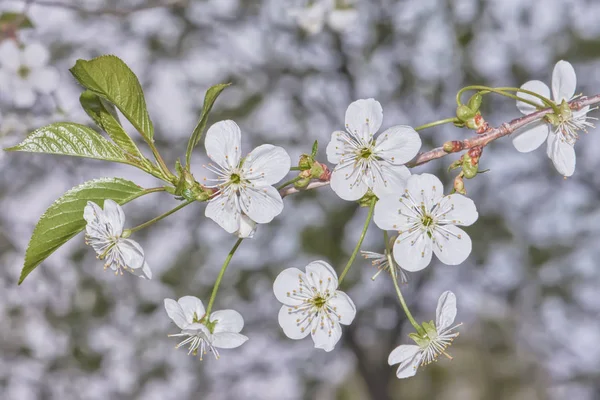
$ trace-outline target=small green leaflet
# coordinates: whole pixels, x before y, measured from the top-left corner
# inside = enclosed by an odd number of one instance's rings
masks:
[[[5,12],[0,15],[0,31],[4,31],[10,26],[15,25],[13,24],[18,23],[18,27],[15,27],[21,29],[28,28],[32,28],[34,27],[30,19],[25,15],[21,13],[9,12]]]
[[[114,106],[92,92],[87,90],[80,95],[80,102],[83,108],[99,127],[104,130],[116,145],[133,156],[138,158],[143,161],[145,158],[139,149],[120,124],[116,110]]]
[[[84,157],[124,163],[131,163],[131,161],[121,149],[114,144],[110,142],[92,129],[86,126],[73,123],[54,123],[38,129],[27,136],[25,140],[19,144],[13,147],[4,149],[7,151],[17,151],[64,155]]]
[[[136,76],[122,60],[112,54],[98,57],[88,61],[79,59],[70,71],[80,84],[94,93],[115,105],[148,142],[153,142],[154,129],[148,114],[142,88]]]
[[[230,85],[230,83],[226,84],[221,84],[215,85],[209,88],[205,95],[201,116],[189,140],[186,155],[186,165],[189,166],[191,157],[191,153],[193,149],[199,142],[206,126],[209,114],[217,98],[224,89]]]
[[[103,178],[86,182],[70,190],[52,204],[41,217],[35,228],[26,251],[24,264],[19,281],[19,284],[44,260],[65,243],[85,228],[86,223],[83,217],[83,212],[88,200],[103,206],[105,199],[111,199],[120,204],[126,203],[146,193],[144,189],[130,181],[119,178]]]

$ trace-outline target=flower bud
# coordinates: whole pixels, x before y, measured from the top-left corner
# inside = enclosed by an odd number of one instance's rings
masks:
[[[315,161],[315,166],[313,166],[313,168],[318,165],[321,172],[318,176],[314,173],[313,172],[313,177],[318,179],[322,181],[329,181],[331,177],[331,172],[327,165],[319,163],[320,162]]]
[[[457,107],[456,114],[459,120],[465,122],[475,116],[475,112],[465,105],[461,105]]]
[[[481,156],[483,150],[483,146],[473,146],[467,153],[468,155],[471,159],[471,164],[474,165],[478,164],[480,156]]]
[[[477,175],[478,171],[478,163],[473,163],[473,161],[471,157],[467,154],[466,153],[463,157],[463,159],[462,170],[465,178],[469,179],[473,178]]]
[[[453,140],[454,141],[449,141],[444,143],[443,148],[444,151],[448,153],[452,153],[457,152],[463,149],[463,144],[461,141]]]
[[[312,156],[306,154],[302,154],[300,157],[298,165],[301,170],[310,170],[313,165],[314,160]]]
[[[488,129],[489,125],[481,115],[478,111],[474,117],[466,121],[466,124],[468,128],[474,130],[479,134],[483,133]]]
[[[457,175],[454,181],[453,190],[454,193],[457,193],[465,195],[467,194],[466,190],[464,186],[463,173],[459,173],[461,174]]]
[[[468,106],[473,112],[477,112],[479,109],[482,103],[483,96],[478,92],[479,93],[476,93],[470,98],[468,102]]]
[[[295,188],[300,189],[307,187],[311,180],[310,176],[306,178],[303,178],[297,181],[293,184]]]

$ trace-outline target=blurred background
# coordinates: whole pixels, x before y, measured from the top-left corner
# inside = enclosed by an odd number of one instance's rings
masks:
[[[149,188],[159,183],[130,167],[90,160],[21,153],[0,153],[0,399],[317,399],[321,400],[472,399],[600,399],[600,209],[600,137],[593,130],[576,144],[577,168],[573,177],[563,181],[542,148],[530,154],[518,154],[507,137],[492,144],[483,153],[480,167],[491,171],[465,183],[481,214],[477,223],[467,229],[475,249],[465,263],[451,267],[435,261],[424,271],[412,274],[404,292],[418,321],[433,319],[438,296],[447,289],[456,292],[461,335],[450,350],[455,360],[441,359],[407,380],[398,380],[386,356],[413,331],[395,299],[391,281],[383,274],[372,282],[375,267],[358,258],[343,286],[358,306],[358,316],[331,354],[313,348],[312,340],[287,340],[276,321],[279,304],[272,293],[272,282],[280,270],[322,258],[341,270],[356,243],[367,211],[338,198],[328,187],[287,197],[283,214],[267,226],[260,226],[254,239],[243,243],[228,269],[214,309],[233,308],[244,315],[249,341],[236,350],[223,350],[219,361],[208,355],[203,362],[174,349],[177,340],[166,335],[178,331],[164,312],[163,299],[194,295],[207,300],[221,264],[235,240],[204,215],[204,204],[193,205],[135,235],[155,275],[151,281],[105,273],[81,234],[42,263],[20,287],[17,283],[28,241],[39,215],[61,194],[84,181],[100,177],[123,177]],[[324,150],[332,132],[343,127],[345,108],[355,99],[373,97],[383,103],[385,128],[397,124],[417,125],[454,115],[456,91],[467,84],[518,86],[530,78],[550,82],[554,62],[565,58],[576,67],[579,91],[589,95],[600,93],[600,3],[589,0],[384,0],[336,2],[337,10],[306,10],[307,0],[150,0],[146,1],[54,0],[25,1],[1,0],[0,11],[26,12],[34,27],[17,31],[16,37],[24,47],[41,43],[49,52],[47,85],[28,93],[0,85],[0,146],[16,145],[33,129],[58,120],[92,123],[78,106],[79,89],[67,70],[76,60],[111,53],[123,59],[140,78],[155,128],[157,144],[170,166],[182,156],[200,111],[205,90],[215,83],[233,82],[217,101],[209,122],[232,118],[242,127],[244,154],[263,142],[285,147],[295,161],[319,139],[319,160],[326,161]],[[146,196],[125,206],[129,226],[137,225],[174,207],[178,202],[165,193]],[[520,115],[512,100],[486,96],[483,108],[485,118],[495,126]],[[441,145],[444,141],[471,136],[472,132],[447,126],[422,131],[425,149]],[[449,156],[412,170],[437,174],[450,187],[453,177],[445,170],[456,157]],[[372,224],[362,249],[382,252],[382,233]],[[193,159],[196,178],[205,176],[203,146],[198,146]],[[5,28],[0,33],[5,42],[14,34]]]

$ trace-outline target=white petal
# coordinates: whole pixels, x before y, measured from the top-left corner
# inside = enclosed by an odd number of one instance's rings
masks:
[[[0,65],[4,68],[13,72],[17,72],[21,66],[21,51],[15,41],[11,40],[4,40],[0,42]]]
[[[22,55],[23,59],[22,58],[23,65],[31,69],[42,67],[48,64],[50,56],[48,49],[40,43],[31,43],[24,48]]]
[[[411,216],[415,215],[405,198],[400,195],[389,195],[381,198],[375,205],[373,220],[378,227],[383,230],[389,230],[404,231],[409,229],[413,224]]]
[[[454,322],[457,312],[456,301],[456,296],[450,291],[445,291],[439,298],[436,310],[436,328],[439,334],[446,329]]]
[[[425,173],[420,175],[412,175],[407,182],[407,190],[417,203],[421,203],[429,210],[443,198],[443,185],[439,179],[434,175]]]
[[[240,203],[242,211],[246,214],[254,221],[258,223],[269,223],[278,215],[283,211],[283,201],[278,190],[271,186],[263,186],[265,187],[256,188],[246,187],[240,194]]]
[[[554,67],[552,78],[552,90],[554,101],[558,104],[564,100],[568,101],[571,100],[575,93],[576,87],[576,75],[573,67],[568,61],[560,60]]]
[[[520,87],[523,89],[534,92],[548,98],[550,97],[550,90],[548,86],[544,83],[538,80],[533,80],[527,82]],[[524,114],[530,114],[538,110],[535,106],[534,106],[517,100],[517,108]],[[534,96],[521,92],[517,92],[517,95],[522,98],[530,101],[538,105],[543,108],[546,107],[542,101],[538,98]]]
[[[242,315],[238,312],[234,310],[222,310],[211,313],[210,317],[210,321],[213,322],[217,321],[213,333],[230,332],[234,333],[238,333],[242,330],[244,325],[244,321]]]
[[[278,321],[285,334],[288,338],[296,340],[301,339],[307,336],[310,332],[309,326],[304,329],[298,324],[298,319],[302,319],[305,317],[297,312],[293,312],[293,309],[285,305],[281,307],[278,316]]]
[[[245,336],[238,333],[224,332],[220,333],[215,333],[212,338],[212,343],[215,347],[220,348],[230,349],[239,347],[249,339]]]
[[[192,323],[195,318],[197,322],[204,317],[205,313],[205,309],[201,300],[194,296],[184,296],[179,299],[178,302],[188,323]]]
[[[421,147],[421,140],[419,134],[410,126],[399,125],[389,128],[379,135],[376,141],[375,152],[378,156],[391,163],[397,165],[404,164],[413,159],[418,153]]]
[[[372,185],[372,191],[380,199],[386,196],[397,193],[402,193],[406,187],[407,181],[411,174],[408,168],[403,165],[391,165],[385,162],[377,163],[378,171],[374,173],[375,180]]]
[[[426,234],[419,231],[414,233],[404,232],[400,234],[394,243],[393,254],[395,261],[406,270],[412,272],[421,270],[428,266],[431,261],[432,253],[432,241]]]
[[[184,329],[188,324],[187,320],[179,303],[174,300],[166,298],[168,299],[164,299],[164,303],[165,309],[169,317],[180,329]]]
[[[104,221],[109,224],[112,228],[111,232],[115,235],[119,237],[122,233],[125,221],[125,216],[123,210],[121,206],[111,199],[106,199],[104,202]]]
[[[113,250],[114,251],[118,250],[122,257],[124,265],[128,268],[134,270],[141,269],[144,265],[145,258],[144,253],[142,248],[136,241],[129,239],[120,239],[118,243]]]
[[[88,224],[99,223],[104,216],[104,212],[100,206],[93,202],[88,201],[84,209],[84,213],[83,215],[84,219]]]
[[[547,139],[550,128],[548,124],[544,120],[539,120],[524,127],[516,131],[513,137],[512,142],[517,151],[524,153],[533,151],[543,144],[543,142]]]
[[[238,167],[241,157],[241,132],[239,127],[233,120],[225,120],[213,124],[207,131],[205,139],[205,146],[207,154],[210,158],[220,166],[230,169]]]
[[[343,155],[347,154],[350,150],[343,138],[348,136],[348,133],[341,131],[336,131],[332,133],[331,139],[327,146],[326,151],[328,161],[333,164],[338,164],[340,161]]]
[[[147,262],[145,261],[141,269],[137,270],[134,270],[134,275],[136,275],[142,278],[148,279],[148,280],[152,279],[152,272]],[[138,275],[137,271],[141,272]]]
[[[293,290],[297,290],[301,287],[299,283],[301,279],[306,279],[305,273],[296,268],[288,268],[279,273],[273,284],[273,291],[278,301],[286,305],[295,306],[302,304],[302,301],[296,298],[292,297]]]
[[[192,323],[187,325],[185,329],[182,330],[182,333],[192,336],[201,334],[210,340],[210,339],[212,335],[208,329],[204,324],[200,323]]]
[[[14,105],[20,108],[28,108],[34,105],[37,98],[37,96],[28,81],[27,83],[23,83],[15,84],[14,92],[12,93]]]
[[[338,288],[338,278],[334,269],[326,262],[321,260],[310,262],[306,267],[306,278],[311,287],[315,287],[319,293],[324,293],[328,290],[331,294]]]
[[[454,225],[471,226],[478,218],[478,213],[474,202],[469,198],[460,194],[452,194],[443,197],[437,208],[438,223],[440,219]],[[439,214],[443,212],[443,216]]]
[[[345,118],[346,128],[349,132],[358,138],[362,139],[365,143],[369,143],[372,139],[373,135],[379,130],[383,120],[383,113],[382,108],[379,102],[371,98],[358,100],[350,104],[346,112]]]
[[[205,210],[205,216],[213,220],[226,231],[229,233],[236,233],[240,228],[240,219],[241,217],[239,212],[236,208],[234,201],[231,200],[224,196],[220,195],[210,200]]]
[[[274,146],[269,144],[265,144],[254,149],[246,158],[243,165],[244,178],[250,180],[252,184],[257,186],[272,185],[283,179],[289,171],[291,166],[291,161],[289,155],[283,148]]]
[[[333,191],[341,198],[348,201],[354,201],[359,199],[367,193],[369,186],[362,175],[357,178],[358,170],[354,169],[352,164],[347,163],[343,165],[339,163],[333,172],[330,181],[330,185]]]
[[[323,349],[324,351],[328,352],[332,351],[337,343],[340,339],[342,334],[341,325],[337,322],[330,322],[325,320],[322,324],[321,322],[315,318],[313,322],[313,328],[311,331],[311,335],[314,342],[315,348]]]
[[[552,160],[555,167],[560,174],[566,177],[572,176],[575,170],[576,162],[576,156],[574,147],[565,141],[561,133],[551,133],[548,142],[548,152],[549,156]]]
[[[354,319],[356,314],[356,307],[350,297],[345,293],[341,291],[336,291],[332,297],[328,301],[329,306],[335,309],[335,312],[339,318],[335,320],[342,324],[346,325],[350,325]]]
[[[33,87],[38,91],[44,94],[49,94],[57,88],[59,82],[60,76],[57,70],[50,67],[33,70],[29,78]]]
[[[470,237],[461,229],[452,225],[446,225],[441,227],[436,228],[434,235],[435,242],[433,245],[433,251],[441,262],[448,265],[457,265],[466,260],[472,249],[472,243]]]
[[[249,217],[242,213],[239,220],[239,228],[235,234],[240,238],[253,238],[256,231],[257,226],[256,222],[252,221]]]
[[[297,9],[290,11],[290,15],[296,18],[297,24],[308,33],[312,35],[322,31],[325,21],[326,8],[320,3],[316,3],[304,9]]]
[[[336,9],[329,13],[328,20],[328,24],[331,28],[333,30],[337,32],[343,32],[354,26],[358,16],[358,12],[354,9]]]
[[[421,354],[419,346],[413,345],[401,345],[394,349],[390,354],[388,358],[388,364],[391,365],[400,364],[396,374],[399,379],[411,377],[415,375],[421,360]]]

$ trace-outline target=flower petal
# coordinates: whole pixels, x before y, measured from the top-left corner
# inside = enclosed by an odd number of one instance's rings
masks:
[[[182,309],[178,302],[172,299],[164,299],[164,303],[165,309],[169,317],[180,329],[184,329],[189,324]]]
[[[296,340],[304,338],[310,333],[310,327],[304,325],[300,326],[299,320],[304,319],[305,315],[303,315],[298,312],[294,312],[294,309],[286,305],[281,307],[278,316],[278,321],[285,334],[288,338]]]
[[[194,320],[198,321],[204,317],[205,313],[205,309],[201,300],[194,296],[184,296],[179,299],[178,302],[181,308],[187,322],[191,324]]]
[[[425,173],[418,175],[412,175],[408,180],[406,189],[417,203],[420,203],[425,206],[427,210],[431,210],[434,205],[438,203],[442,199],[444,188],[442,182],[434,175]]]
[[[136,241],[129,239],[120,239],[117,244],[112,251],[119,250],[124,266],[131,270],[142,269],[144,265],[145,259],[144,252],[142,248]]]
[[[13,101],[15,106],[21,108],[28,108],[34,105],[36,101],[37,97],[33,89],[29,83],[22,82],[18,83],[15,82],[15,86],[12,95]]]
[[[257,224],[253,221],[245,214],[241,214],[239,221],[240,225],[238,231],[237,229],[236,235],[240,238],[253,238],[257,228]]]
[[[552,133],[549,135],[548,146],[548,154],[558,172],[562,175],[566,177],[572,176],[575,170],[576,162],[576,154],[573,146],[565,141],[561,133]]]
[[[104,217],[105,223],[109,223],[112,228],[111,231],[113,235],[118,236],[122,234],[125,221],[125,217],[124,212],[121,206],[111,199],[106,199],[104,202]]]
[[[310,262],[306,267],[306,277],[310,286],[315,288],[320,293],[324,293],[328,290],[331,294],[338,288],[338,278],[334,269],[326,262],[321,260]]]
[[[243,164],[244,178],[250,180],[252,184],[257,186],[272,185],[283,179],[289,171],[291,166],[291,160],[287,152],[282,148],[268,144],[264,144],[254,149],[246,158]]]
[[[395,261],[406,270],[412,272],[421,270],[428,266],[431,261],[432,253],[432,241],[426,234],[419,231],[413,232],[406,231],[400,234],[394,243],[393,254]]]
[[[330,181],[330,185],[333,191],[341,198],[348,201],[354,201],[359,199],[367,193],[369,187],[363,175],[359,175],[360,173],[358,169],[354,169],[353,163],[346,163],[342,164],[338,164],[332,173]]]
[[[438,333],[442,332],[449,327],[454,321],[457,313],[456,300],[456,296],[450,291],[445,291],[439,298],[436,310],[436,328]]]
[[[345,293],[341,291],[336,291],[332,297],[328,301],[328,305],[333,308],[335,313],[338,317],[337,322],[346,325],[350,325],[354,319],[356,314],[356,307],[350,297]]]
[[[543,142],[547,139],[550,128],[548,124],[544,120],[539,120],[517,131],[513,137],[512,142],[517,151],[524,153],[533,151],[543,144]]]
[[[466,260],[472,249],[472,243],[470,237],[461,229],[452,225],[438,226],[434,233],[434,238],[433,251],[441,262],[447,265],[457,265]]]
[[[273,291],[278,301],[289,306],[296,306],[302,304],[302,300],[292,296],[293,292],[300,290],[300,280],[306,279],[305,273],[296,268],[288,268],[279,273],[274,282],[273,287]]]
[[[548,98],[550,97],[550,90],[548,86],[544,83],[538,80],[533,80],[527,82],[520,87],[523,89],[534,92]],[[538,110],[535,106],[525,103],[521,101],[517,101],[517,107],[521,113],[528,115]],[[545,107],[543,102],[538,98],[534,96],[521,92],[517,92],[518,96],[522,98],[530,101],[538,105],[543,108]]]
[[[331,139],[327,146],[326,151],[328,162],[333,164],[337,164],[341,161],[342,157],[350,151],[344,138],[348,136],[348,133],[341,131],[336,131],[332,133]]]
[[[383,120],[383,113],[382,108],[379,102],[371,98],[358,100],[350,104],[345,115],[345,122],[347,131],[354,135],[355,137],[360,138],[363,142],[368,143],[372,140],[373,135],[379,130]]]
[[[474,202],[469,198],[460,194],[449,194],[451,195],[444,196],[436,209],[437,213],[438,223],[450,223],[454,225],[469,226],[473,224],[478,218],[478,213]]]
[[[0,65],[4,68],[13,72],[17,72],[21,66],[21,52],[15,40],[3,40],[0,44]]]
[[[219,333],[215,333],[212,338],[212,345],[218,348],[231,349],[236,348],[240,346],[248,340],[248,337],[245,336],[238,333],[226,332]]]
[[[372,163],[373,166],[377,166],[378,170],[373,175],[375,179],[372,185],[373,193],[380,199],[394,193],[402,193],[406,187],[407,181],[411,174],[407,167],[403,165],[391,165],[385,162],[379,163]]]
[[[57,70],[48,66],[47,68],[41,68],[33,70],[29,78],[33,87],[38,91],[44,94],[49,94],[57,88],[59,82],[60,76]]]
[[[224,168],[232,169],[237,167],[241,158],[241,131],[238,125],[233,120],[220,121],[212,125],[207,131],[205,139],[205,146],[207,154],[210,158],[220,166]]]
[[[406,199],[400,195],[389,195],[381,198],[375,205],[373,220],[378,227],[383,230],[389,230],[404,231],[410,229],[413,225],[413,217],[415,213],[409,205]]]
[[[258,223],[269,223],[278,215],[283,211],[283,201],[278,190],[271,186],[262,186],[264,187],[256,188],[248,187],[240,192],[240,202],[241,210],[246,214],[254,221]]]
[[[242,330],[244,325],[244,321],[242,315],[237,311],[227,309],[229,310],[222,310],[211,313],[210,318],[210,322],[217,322],[212,333],[230,332],[234,333],[238,333]]]
[[[411,377],[415,375],[421,360],[422,354],[418,345],[400,345],[391,352],[388,358],[388,364],[391,365],[400,364],[396,374],[399,379]]]
[[[571,100],[575,93],[576,87],[576,76],[574,68],[569,62],[560,59],[556,64],[553,70],[552,81],[552,90],[554,101],[558,104],[564,100],[568,101]]]
[[[315,318],[311,332],[311,335],[314,342],[315,348],[323,349],[324,351],[328,352],[332,351],[339,340],[340,340],[342,333],[341,325],[337,322],[333,322],[325,320],[321,321]]]
[[[332,30],[340,33],[350,29],[354,26],[358,17],[358,13],[356,9],[335,9],[329,13],[327,21]]]
[[[422,143],[419,135],[411,126],[399,125],[387,129],[379,135],[376,141],[375,152],[377,156],[394,165],[402,165],[413,159],[419,152]]]
[[[205,210],[205,216],[213,220],[226,231],[229,233],[234,233],[240,229],[240,214],[235,205],[234,201],[222,195],[218,195],[218,196],[210,200]]]
[[[22,56],[22,61],[23,65],[31,69],[39,68],[47,65],[50,58],[50,54],[48,50],[45,46],[40,43],[30,43],[23,49]]]

